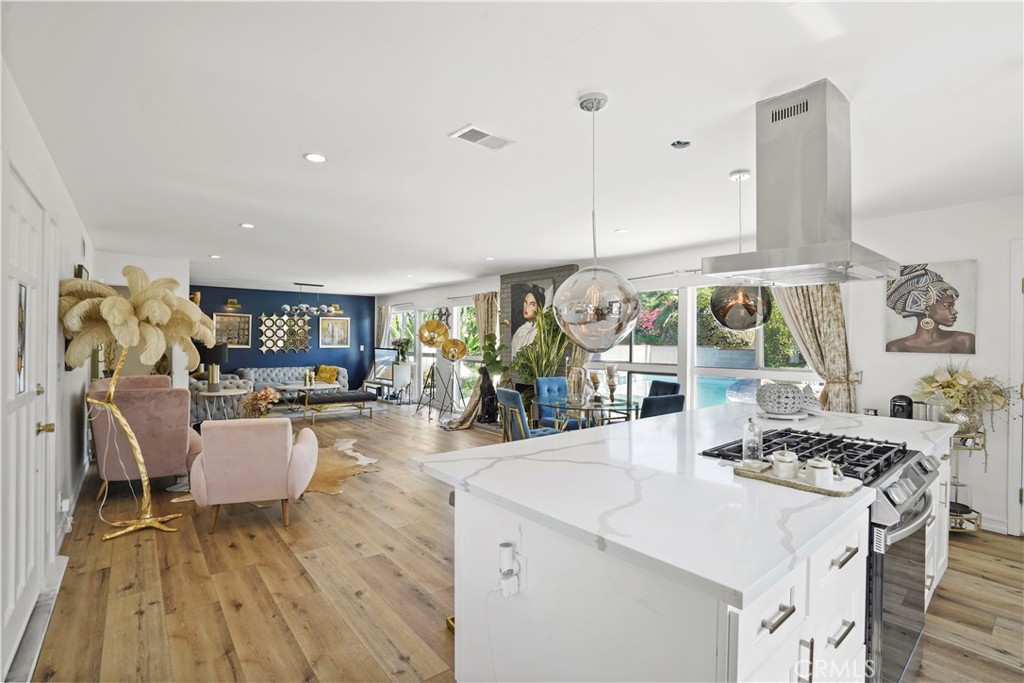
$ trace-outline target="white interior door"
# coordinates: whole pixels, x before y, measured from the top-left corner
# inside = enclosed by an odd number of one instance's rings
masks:
[[[48,346],[48,294],[44,272],[44,210],[18,175],[5,162],[3,178],[2,255],[0,259],[0,277],[2,281],[2,342],[0,348],[0,379],[4,401],[0,471],[0,606],[1,613],[0,642],[2,673],[6,675],[42,586],[45,571],[46,541],[44,518],[46,468],[53,437],[45,432],[37,434],[36,425],[47,423],[46,402],[43,390],[51,363],[46,353]]]

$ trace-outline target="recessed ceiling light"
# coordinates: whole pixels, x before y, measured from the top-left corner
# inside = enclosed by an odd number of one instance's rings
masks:
[[[303,158],[308,161],[314,163],[323,163],[328,159],[323,154],[310,152],[303,155]]]
[[[494,261],[495,259],[495,257],[489,256],[484,258],[484,260],[489,261]]]
[[[629,230],[624,228],[619,228],[614,230],[614,232],[620,234],[624,234],[629,232]]]
[[[407,274],[406,277],[408,278],[412,278],[415,277],[411,274]]]
[[[691,145],[690,141],[677,140],[670,143],[673,148],[678,149],[683,149],[687,148]]]
[[[221,257],[220,255],[212,254],[208,256],[211,259],[220,259]]]
[[[255,225],[251,223],[240,223],[240,227],[247,229],[254,229]]]

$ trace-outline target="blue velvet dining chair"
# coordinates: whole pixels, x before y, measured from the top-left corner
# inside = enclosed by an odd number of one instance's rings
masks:
[[[559,419],[555,408],[540,404],[545,399],[553,399],[566,400],[568,396],[568,389],[567,378],[563,376],[556,376],[552,377],[536,377],[535,382],[535,402],[538,418],[538,426],[543,427],[554,427],[565,431],[579,429],[581,421],[577,418]]]
[[[685,396],[677,393],[668,395],[652,396],[645,397],[641,405],[640,418],[644,418],[673,413],[682,412],[685,404]]]
[[[517,391],[503,388],[496,388],[497,399],[502,421],[502,429],[503,441],[512,441],[560,433],[560,430],[553,427],[540,427],[536,429],[531,429],[529,420],[523,403],[521,394]]]
[[[680,394],[680,384],[677,382],[673,382],[658,380],[653,380],[651,383],[648,396],[660,396]]]

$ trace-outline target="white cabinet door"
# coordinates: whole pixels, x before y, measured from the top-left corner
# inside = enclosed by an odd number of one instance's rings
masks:
[[[933,503],[932,511],[926,530],[926,582],[925,586],[926,594],[925,603],[927,608],[948,564],[950,468],[948,458],[941,462],[938,472],[938,477],[930,487]]]

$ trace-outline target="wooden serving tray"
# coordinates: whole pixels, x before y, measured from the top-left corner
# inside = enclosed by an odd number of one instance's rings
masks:
[[[770,468],[762,471],[747,468],[737,463],[734,467],[734,472],[738,476],[760,480],[787,487],[834,497],[848,497],[863,487],[863,482],[858,479],[848,477],[834,483],[834,488],[823,488],[807,483],[803,471],[799,472],[796,479],[786,479],[776,476]]]

